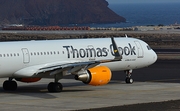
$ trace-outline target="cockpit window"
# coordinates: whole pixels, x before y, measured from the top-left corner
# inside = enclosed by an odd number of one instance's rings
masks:
[[[151,50],[151,48],[148,44],[147,49],[150,50]]]

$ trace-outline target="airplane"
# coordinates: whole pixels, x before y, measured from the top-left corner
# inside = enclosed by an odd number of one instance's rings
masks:
[[[140,68],[146,67],[152,64],[157,60],[157,56],[155,52],[151,49],[149,45],[140,39],[124,37],[112,37],[110,38],[102,38],[80,39],[75,39],[53,40],[47,40],[27,41],[5,42],[0,42],[0,78],[8,78],[3,84],[3,89],[7,91],[15,91],[17,88],[17,81],[29,83],[38,81],[43,78],[53,78],[55,82],[50,82],[47,87],[49,92],[61,92],[63,89],[63,87],[59,80],[68,75],[74,75],[75,79],[83,82],[83,83],[95,86],[106,85],[111,79],[112,74],[111,71],[124,71],[126,75],[125,83],[133,84],[133,79],[131,78],[132,70]]]

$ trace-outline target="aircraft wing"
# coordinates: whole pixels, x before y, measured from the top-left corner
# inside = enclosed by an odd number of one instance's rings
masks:
[[[41,73],[50,72],[50,76],[51,75],[59,74],[60,72],[67,71],[70,73],[72,73],[82,70],[80,69],[84,69],[86,70],[96,66],[100,64],[101,63],[105,63],[110,62],[119,61],[123,58],[122,57],[119,52],[116,44],[114,40],[114,38],[111,38],[114,50],[115,58],[113,59],[98,60],[94,61],[59,61],[51,63],[49,63],[38,65],[27,67],[23,69],[21,69],[13,74],[15,75],[13,76],[20,77],[34,77]]]
[[[38,65],[27,67],[18,71],[14,73],[14,76],[19,77],[17,76],[22,77],[31,77],[35,76],[34,77],[41,73],[49,72],[50,70],[50,75],[54,75],[66,70],[70,73],[73,73],[78,71],[82,69],[85,69],[86,70],[96,66],[100,64],[100,63],[104,63],[109,62],[119,61],[119,59],[113,59],[111,60],[107,60],[91,61],[84,62],[74,61],[72,63],[72,61],[68,63],[69,62],[63,61],[65,62],[59,61],[60,62],[50,63],[46,64]]]

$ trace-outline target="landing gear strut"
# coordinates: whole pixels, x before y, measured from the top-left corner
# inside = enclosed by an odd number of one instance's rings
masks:
[[[60,74],[58,75],[56,75],[54,76],[55,80],[54,82],[50,82],[48,85],[48,87],[47,87],[49,92],[60,92],[64,89],[63,88],[62,84],[58,82],[62,77],[62,75]]]
[[[3,89],[9,91],[15,91],[17,89],[17,85],[16,81],[11,80],[14,78],[9,78],[9,80],[4,81],[3,85]]]
[[[132,84],[133,83],[133,79],[131,77],[132,70],[126,70],[125,73],[126,73],[126,77],[125,82],[128,84]]]

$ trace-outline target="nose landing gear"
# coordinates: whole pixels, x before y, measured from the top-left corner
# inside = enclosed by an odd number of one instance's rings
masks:
[[[126,77],[125,82],[128,84],[132,84],[134,82],[132,78],[131,77],[132,70],[126,70],[125,73],[126,73]]]

